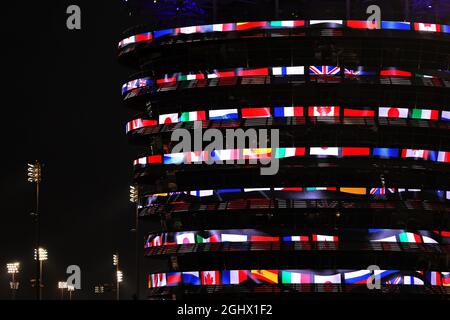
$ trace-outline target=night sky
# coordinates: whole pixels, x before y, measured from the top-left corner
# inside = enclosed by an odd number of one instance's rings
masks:
[[[41,244],[49,251],[49,259],[44,266],[44,299],[58,299],[60,294],[56,283],[66,279],[65,271],[68,264],[80,265],[82,273],[82,290],[75,294],[76,299],[95,299],[94,288],[95,284],[113,282],[112,254],[116,249],[120,252],[125,281],[122,286],[121,298],[131,299],[134,289],[134,236],[131,230],[134,224],[134,210],[129,201],[129,187],[132,176],[132,161],[138,152],[129,145],[123,128],[134,113],[121,105],[120,86],[133,71],[121,67],[116,60],[116,49],[122,31],[133,24],[123,1],[99,0],[51,0],[47,1],[10,1],[2,6],[1,38],[2,74],[2,140],[3,144],[1,176],[0,277],[0,299],[10,299],[9,276],[6,272],[6,262],[21,261],[20,286],[17,299],[34,299],[34,293],[29,281],[34,275],[33,250],[35,244],[33,221],[29,214],[34,210],[34,186],[26,181],[27,163],[39,159],[44,163],[41,205]],[[72,4],[80,5],[82,12],[82,30],[69,31],[66,27],[66,7]],[[101,298],[114,298],[111,292]]]

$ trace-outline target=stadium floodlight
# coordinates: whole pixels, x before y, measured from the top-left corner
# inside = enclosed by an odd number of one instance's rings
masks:
[[[119,270],[118,272],[117,270],[117,282],[119,283],[123,282],[123,272]]]
[[[39,248],[39,261],[44,261],[48,260],[48,254],[47,250],[43,248]],[[37,260],[37,251],[35,248],[34,253],[34,260]]]
[[[33,183],[37,183],[41,182],[42,178],[42,169],[41,164],[37,161],[33,164],[28,164],[28,182]]]
[[[136,299],[139,299],[140,277],[140,267],[139,269],[140,262],[139,258],[140,254],[140,249],[139,224],[139,187],[136,183],[136,185],[130,186],[130,202],[136,205],[135,208],[135,227],[134,231],[135,235],[135,255],[136,273],[135,271],[136,277]]]
[[[19,273],[20,264],[19,262],[16,262],[12,263],[7,263],[7,268],[8,274],[14,274]]]
[[[8,274],[11,274],[11,280],[10,284],[11,294],[11,299],[14,300],[15,300],[16,291],[18,290],[19,286],[19,282],[16,281],[15,276],[15,275],[19,273],[20,265],[20,263],[19,262],[16,262],[12,263],[7,263],[7,270]]]
[[[138,187],[136,186],[130,186],[130,202],[133,203],[137,203],[138,201],[139,196]]]
[[[75,290],[75,287],[73,285],[69,285],[67,286],[67,290],[69,293],[69,300],[72,300],[72,294]]]
[[[118,266],[119,264],[119,256],[118,254],[114,254],[113,257],[113,264],[114,266]]]
[[[61,300],[65,299],[64,298],[64,289],[68,289],[68,285],[67,282],[63,281],[59,281],[58,284],[58,289],[62,290],[61,291]]]

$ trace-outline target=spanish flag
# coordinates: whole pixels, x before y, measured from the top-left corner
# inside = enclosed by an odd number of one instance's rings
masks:
[[[251,270],[251,274],[252,278],[256,280],[260,280],[267,283],[278,284],[278,270]]]

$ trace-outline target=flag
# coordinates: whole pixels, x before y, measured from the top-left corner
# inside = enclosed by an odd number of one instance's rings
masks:
[[[402,152],[402,158],[411,158],[427,160],[431,160],[435,161],[436,159],[436,153],[433,151],[424,150],[410,149],[403,149]]]
[[[443,272],[441,273],[442,279],[442,286],[450,286],[450,272]]]
[[[387,237],[379,239],[372,239],[369,241],[376,242],[397,242],[396,236],[391,236]]]
[[[321,156],[339,156],[340,154],[340,148],[334,147],[311,147],[310,150],[310,155]]]
[[[251,270],[250,273],[252,277],[252,279],[257,281],[258,282],[260,281],[268,283],[277,284],[278,282],[278,270]]]
[[[220,110],[210,110],[209,113],[209,119],[212,120],[232,119],[237,119],[238,117],[238,110],[236,109],[224,109]]]
[[[450,163],[450,152],[440,151],[439,150],[438,157],[437,161],[439,162]]]
[[[335,187],[308,187],[307,186],[306,191],[337,191],[337,188]]]
[[[450,33],[450,25],[441,25],[441,32],[446,33]]]
[[[221,234],[221,241],[224,242],[247,242],[247,235],[233,234]]]
[[[446,120],[450,121],[450,111],[442,111],[441,120]]]
[[[154,31],[154,38],[156,39],[165,36],[170,35],[174,35],[175,33],[175,29],[166,29],[162,30]]]
[[[309,22],[310,26],[312,25],[316,25],[325,24],[330,27],[338,27],[343,26],[343,20],[310,20]]]
[[[408,118],[408,115],[409,109],[405,108],[387,108],[381,107],[383,108],[379,108],[379,117],[398,118]]]
[[[197,121],[206,120],[206,112],[204,111],[196,111],[192,112],[183,112],[181,115],[180,121],[184,122],[193,121]]]
[[[302,117],[304,116],[304,112],[303,107],[275,107],[274,110],[274,116],[277,117]]]
[[[154,235],[147,243],[147,247],[153,247],[162,246],[163,244],[163,240],[164,234],[159,234],[161,235]]]
[[[275,152],[275,158],[280,159],[292,157],[297,157],[304,156],[305,154],[305,148],[277,148]]]
[[[250,237],[250,241],[253,242],[278,242],[280,241],[280,237],[268,236],[262,236],[254,235]]]
[[[201,281],[202,285],[216,285],[220,284],[220,272],[218,271],[205,271],[201,272]]]
[[[395,158],[399,157],[399,149],[393,148],[374,148],[373,151],[373,156],[375,156],[383,158]]]
[[[317,284],[340,284],[341,282],[341,275],[339,272],[338,274],[330,275],[314,275],[314,283]]]
[[[179,29],[179,33],[182,34],[191,34],[199,32],[200,26],[190,26],[186,27],[180,27]]]
[[[344,111],[344,117],[373,117],[375,116],[375,112],[374,110],[360,109],[353,109],[345,108]]]
[[[414,233],[408,232],[403,232],[399,234],[399,238],[400,242],[405,243],[422,243],[422,240],[420,235]]]
[[[441,276],[439,272],[429,271],[430,272],[425,272],[425,275],[426,279],[430,285],[436,286],[440,286],[441,284]]]
[[[302,66],[291,66],[287,67],[273,67],[272,69],[272,73],[274,76],[278,76],[297,75],[304,75],[304,67]]]
[[[269,74],[269,69],[267,68],[250,69],[238,68],[236,74],[236,75],[240,77],[257,76],[268,76]]]
[[[236,24],[234,23],[226,23],[222,24],[213,24],[213,32],[223,32],[234,31],[236,28]]]
[[[205,78],[204,74],[188,74],[184,75],[180,74],[177,80],[180,81],[185,81],[200,80],[205,79]]]
[[[300,272],[294,271],[281,271],[281,283],[284,284],[310,284],[311,282],[311,277],[309,273]]]
[[[347,284],[367,284],[367,280],[368,281],[372,274],[370,270],[360,270],[356,271],[348,272],[344,273],[344,283]]]
[[[411,27],[409,22],[405,22],[387,21],[382,21],[382,26],[381,24],[382,29],[386,29],[403,30],[411,30]]]
[[[423,243],[430,244],[438,244],[438,242],[432,238],[427,236],[422,235]]]
[[[183,272],[182,275],[183,283],[185,284],[196,285],[200,285],[200,278],[198,270],[193,272]]]
[[[271,148],[258,148],[254,149],[243,149],[243,159],[247,160],[254,159],[266,159],[271,158]]]
[[[417,277],[411,276],[404,276],[403,283],[405,285],[424,285],[424,284],[423,280],[422,280]]]
[[[141,165],[146,165],[147,163],[147,157],[144,157],[134,160],[133,164],[134,166]]]
[[[386,283],[386,279],[394,274],[399,272],[399,270],[375,270],[374,269],[375,279],[383,281],[384,280],[385,282],[383,283]],[[387,281],[389,281],[388,279]],[[392,283],[392,280],[391,281]]]
[[[439,24],[423,23],[414,23],[414,30],[416,31],[435,32],[439,32],[441,31],[441,27]]]
[[[282,238],[283,241],[288,242],[307,242],[309,241],[309,237],[307,236],[286,236]]]
[[[358,67],[356,70],[352,69],[345,68],[344,70],[344,74],[347,76],[374,76],[376,75],[375,71],[371,70],[367,70],[366,68],[362,67]]]
[[[286,28],[295,27],[301,27],[305,26],[305,21],[303,20],[286,20],[284,21],[271,21],[270,24],[271,27],[288,27]]]
[[[334,66],[311,66],[309,67],[310,71],[310,75],[339,75],[341,70],[340,67]]]
[[[203,237],[197,234],[196,237],[196,242],[199,243],[216,243],[220,242],[219,240],[219,236],[217,235],[211,235],[211,236],[207,238],[203,238]]]
[[[360,195],[366,195],[367,193],[367,189],[365,188],[349,188],[341,187],[340,190],[340,192],[351,194]]]
[[[308,115],[311,117],[338,117],[340,112],[340,108],[336,106],[312,106],[314,107],[309,107],[308,111]]]
[[[435,110],[415,109],[412,110],[411,118],[415,119],[432,120],[438,120],[439,118],[439,111]]]
[[[177,245],[178,244],[194,244],[195,242],[195,237],[194,233],[190,233],[177,233],[176,238]]]
[[[240,284],[247,280],[247,270],[226,270],[222,271],[222,284],[226,285],[239,284]]]
[[[204,197],[211,196],[215,193],[214,192],[213,190],[198,190],[196,191],[190,191],[190,195],[197,197]]]
[[[396,189],[394,188],[371,188],[370,190],[370,194],[373,195],[383,195],[392,194],[396,193]]]
[[[268,22],[264,21],[260,21],[256,22],[240,22],[236,23],[236,30],[239,31],[252,29],[266,27],[268,24]]]
[[[171,114],[164,114],[159,116],[159,124],[168,124],[175,123],[179,122],[178,115],[178,113],[173,113]]]
[[[157,79],[156,83],[158,84],[162,84],[167,83],[177,82],[177,78],[176,74],[173,76],[171,76],[165,75],[165,77],[160,79]]]
[[[348,147],[344,147],[341,149],[342,157],[357,156],[369,156],[370,154],[370,148],[358,148]]]
[[[151,277],[151,287],[154,288],[163,287],[167,285],[166,274],[164,273],[158,273],[156,274],[152,274]]]
[[[185,157],[184,153],[174,153],[172,154],[165,154],[163,163],[168,165],[171,164],[181,164],[185,161]]]
[[[317,234],[313,234],[312,237],[313,241],[316,242],[338,242],[339,240],[338,236],[322,235]]]
[[[366,20],[347,20],[347,27],[351,28],[362,29],[378,29],[379,27],[377,21],[374,21],[370,22]]]
[[[162,162],[162,156],[160,155],[151,155],[153,156],[148,156],[147,159],[147,164],[161,164]]]
[[[175,286],[179,285],[182,281],[182,276],[181,272],[170,272],[166,274],[167,287],[168,286]]]
[[[258,192],[263,191],[269,191],[272,189],[268,188],[244,188],[244,192],[255,192],[260,191]]]
[[[242,109],[241,110],[242,118],[267,118],[271,116],[271,113],[270,108],[244,108]]]
[[[303,191],[303,188],[299,187],[284,187],[282,188],[274,188],[274,191],[278,191],[295,192],[299,192]]]
[[[380,76],[383,77],[411,77],[412,75],[412,73],[407,71],[400,70],[395,68],[389,68],[380,71]]]

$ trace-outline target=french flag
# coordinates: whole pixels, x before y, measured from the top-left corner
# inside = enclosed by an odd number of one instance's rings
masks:
[[[438,157],[438,162],[450,163],[450,152],[440,151],[439,150]]]
[[[308,242],[309,240],[309,236],[286,236],[282,238],[284,242]]]
[[[304,111],[303,107],[299,106],[297,107],[275,107],[274,110],[274,116],[277,117],[303,117],[304,113]]]
[[[244,282],[248,279],[248,274],[247,270],[225,270],[223,271],[222,272],[222,284],[227,285],[240,284]]]
[[[439,272],[436,272],[432,271],[430,272],[426,272],[426,278],[430,285],[436,286],[440,286],[441,284],[441,276]]]

